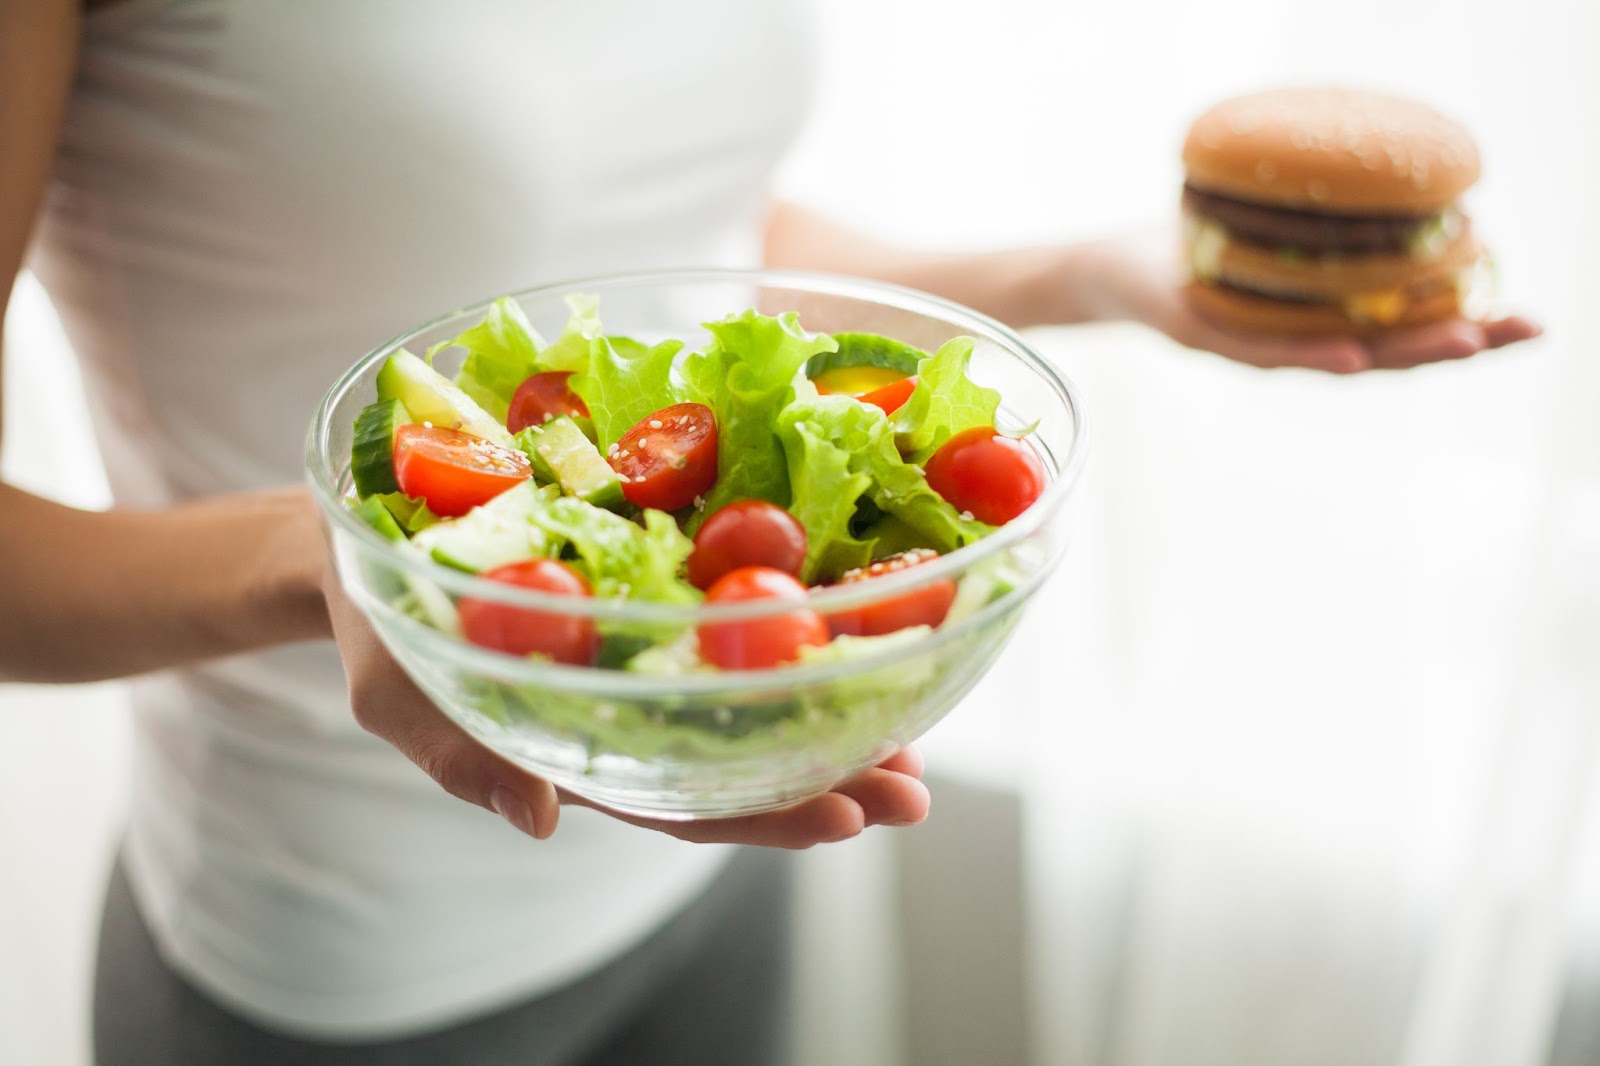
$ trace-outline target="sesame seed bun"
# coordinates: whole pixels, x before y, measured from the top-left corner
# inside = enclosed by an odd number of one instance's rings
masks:
[[[1363,336],[1421,325],[1461,314],[1465,280],[1484,254],[1457,200],[1479,177],[1479,155],[1470,135],[1459,124],[1416,101],[1364,91],[1326,88],[1273,90],[1225,100],[1196,120],[1184,144],[1186,245],[1193,279],[1188,296],[1197,312],[1221,327],[1244,332],[1297,336],[1341,334]]]
[[[1183,161],[1192,187],[1245,201],[1327,213],[1363,216],[1412,215],[1438,210],[1452,203],[1479,178],[1480,160],[1473,138],[1461,125],[1420,102],[1377,93],[1335,88],[1278,89],[1238,97],[1218,104],[1194,121],[1183,148]]]

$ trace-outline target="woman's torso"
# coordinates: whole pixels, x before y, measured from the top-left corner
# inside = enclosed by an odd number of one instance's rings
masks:
[[[77,351],[118,504],[153,507],[201,495],[299,481],[304,426],[336,372],[387,337],[443,310],[519,287],[614,269],[757,262],[767,176],[800,122],[811,75],[811,26],[801,0],[474,0],[431,4],[365,0],[129,0],[90,15],[79,78],[30,264],[49,290]],[[208,991],[255,1018],[302,1031],[360,1038],[427,1026],[548,988],[626,947],[706,883],[722,857],[574,810],[554,840],[536,844],[445,793],[349,720],[336,656],[320,644],[237,658],[140,682],[128,863],[143,909],[171,961]]]

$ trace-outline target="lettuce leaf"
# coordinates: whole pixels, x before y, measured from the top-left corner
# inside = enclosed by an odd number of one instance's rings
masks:
[[[873,488],[872,478],[852,468],[852,454],[825,434],[824,426],[851,437],[866,419],[865,406],[846,396],[820,397],[813,394],[790,405],[779,418],[778,434],[786,455],[791,492],[790,512],[806,530],[807,550],[800,577],[809,584],[870,563],[874,544],[857,539],[850,530],[859,499]]]
[[[639,557],[632,579],[635,598],[678,603],[696,603],[702,596],[682,576],[687,559],[693,548],[693,542],[681,531],[677,522],[671,515],[659,510],[647,509],[642,514],[644,536],[640,542]]]
[[[650,347],[628,338],[599,336],[590,341],[586,368],[574,375],[569,384],[589,408],[599,448],[603,454],[637,423],[660,409],[683,401],[683,391],[672,379],[673,360],[683,344],[672,339]]]
[[[506,419],[511,398],[520,384],[539,369],[538,355],[542,342],[518,304],[508,296],[492,303],[482,322],[450,340],[431,346],[426,353],[430,363],[438,352],[453,346],[463,347],[468,352],[455,380],[458,387],[503,424]]]
[[[493,302],[483,321],[452,339],[429,347],[427,354],[430,363],[437,353],[454,345],[468,352],[454,383],[501,422],[505,422],[511,400],[518,386],[532,374],[544,371],[583,371],[589,363],[592,343],[601,338],[601,325],[598,315],[598,297],[591,294],[574,294],[565,298],[570,314],[562,335],[552,344],[546,345],[515,300],[507,296]]]
[[[869,525],[860,534],[863,539],[872,543],[872,562],[924,546],[922,536],[914,529],[893,515],[886,515]]]
[[[871,443],[858,462],[875,483],[870,498],[883,511],[899,519],[926,539],[926,546],[945,553],[975,542],[993,531],[993,527],[977,521],[965,513],[960,513],[929,486],[921,468],[902,460],[886,419],[882,420],[883,431]]]
[[[708,348],[686,356],[681,370],[691,398],[712,408],[718,427],[718,479],[704,506],[690,522],[694,526],[723,505],[743,499],[763,499],[785,507],[790,499],[788,464],[775,430],[780,412],[793,400],[795,379],[810,356],[837,349],[831,336],[804,331],[793,311],[774,318],[751,311],[706,325],[714,340]]]
[[[808,381],[796,387],[799,394],[778,419],[779,435],[787,457],[793,492],[789,509],[807,530],[806,579],[825,579],[870,560],[875,545],[852,534],[849,525],[856,513],[858,497],[865,495],[876,507],[914,532],[918,545],[946,552],[976,541],[992,528],[960,514],[928,485],[920,468],[904,460],[896,447],[894,427],[880,409],[840,395],[819,396]]]
[[[644,510],[642,525],[572,497],[563,496],[548,500],[531,521],[546,531],[567,541],[577,557],[568,561],[586,578],[594,596],[690,605],[700,600],[702,594],[679,575],[694,544],[679,530],[676,519],[662,511]],[[617,638],[634,638],[649,643],[668,641],[679,635],[686,627],[671,623],[602,620],[596,625],[603,638],[625,650],[629,642]]]
[[[977,426],[993,426],[1000,399],[999,392],[977,385],[966,374],[974,348],[971,337],[958,337],[947,342],[919,364],[917,385],[911,395],[896,414],[895,426],[899,448],[911,462],[923,463],[952,435]]]
[[[539,353],[538,364],[542,371],[564,371],[581,372],[588,366],[592,342],[602,336],[602,328],[598,313],[599,297],[593,294],[573,294],[564,298],[569,310],[569,317],[562,335],[552,344]]]
[[[391,541],[402,542],[406,540],[408,535],[382,501],[375,495],[351,503],[350,511],[386,539]]]
[[[397,523],[408,535],[413,534],[436,523],[441,520],[429,509],[424,499],[405,495],[399,491],[370,497],[379,500],[394,518]]]
[[[616,514],[569,496],[541,497],[541,505],[531,512],[529,521],[546,533],[570,544],[577,557],[573,564],[587,579],[594,595],[673,603],[694,603],[701,594],[678,575],[693,543],[679,531],[675,520],[664,512],[645,510],[642,526]]]

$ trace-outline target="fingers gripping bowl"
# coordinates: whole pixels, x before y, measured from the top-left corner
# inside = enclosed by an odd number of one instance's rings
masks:
[[[994,661],[1033,594],[1056,567],[1069,539],[1073,495],[1085,458],[1085,422],[1076,392],[1019,336],[994,321],[932,296],[852,279],[799,273],[701,270],[603,277],[530,290],[439,318],[371,351],[333,386],[316,413],[307,444],[308,476],[324,516],[340,581],[403,669],[456,723],[496,752],[588,800],[631,815],[680,819],[725,817],[779,808],[827,790],[922,734],[952,708]],[[433,398],[391,405],[400,427],[373,432],[374,411],[393,400],[398,352],[429,352],[433,370],[482,402],[451,421],[466,431],[488,410],[487,436],[527,422],[513,439],[533,464],[476,509],[437,492],[425,501],[465,517],[438,520],[417,496],[418,436],[435,431]],[[1026,509],[992,526],[930,494],[923,467],[953,467],[944,444],[986,433],[982,419],[1026,451],[1041,483]],[[763,496],[795,517],[794,576],[748,567],[701,582],[713,515],[759,506]],[[628,453],[641,435],[696,424],[664,400],[702,400],[716,416],[716,484],[689,501],[662,502],[698,453],[674,454],[667,481],[646,479]],[[586,483],[550,456],[549,443],[606,456],[619,482]],[[554,366],[573,373],[571,395],[519,377]],[[908,378],[883,388],[885,354],[915,353]],[[762,541],[749,524],[722,538],[735,556]],[[795,592],[722,593],[741,580],[750,589],[787,581]],[[616,570],[610,562],[638,544],[638,571]],[[825,388],[842,373],[861,378],[860,388]],[[753,632],[792,641],[776,655]],[[497,451],[474,474],[501,474]],[[395,451],[372,464],[374,440]],[[543,577],[502,579],[515,566]],[[654,398],[637,383],[655,373]]]

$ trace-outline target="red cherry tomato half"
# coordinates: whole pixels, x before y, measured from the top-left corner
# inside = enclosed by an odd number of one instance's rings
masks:
[[[943,622],[956,596],[957,588],[955,580],[940,578],[912,589],[862,606],[831,614],[826,619],[833,635],[878,636],[917,625],[938,626]],[[901,571],[938,557],[938,553],[927,549],[917,549],[887,558],[866,568],[849,571],[840,580],[839,584],[854,584]]]
[[[883,410],[886,415],[895,413],[910,397],[914,391],[917,381],[914,375],[878,389],[863,394],[857,397],[860,402],[876,406]]]
[[[766,669],[796,660],[802,646],[826,644],[830,638],[828,628],[817,613],[804,605],[807,597],[806,587],[788,573],[767,567],[743,567],[724,574],[709,589],[706,602],[713,604],[772,599],[793,600],[799,605],[795,610],[756,618],[728,622],[703,624],[697,628],[702,658],[713,665],[727,670]]]
[[[609,463],[622,479],[622,491],[627,500],[639,507],[673,511],[687,506],[710,489],[717,477],[717,429],[713,412],[703,404],[681,403],[657,411],[631,428],[617,443],[608,456]]]
[[[953,436],[938,449],[925,465],[926,478],[930,486],[951,505],[990,525],[1002,525],[1023,512],[1039,497],[1045,487],[1046,475],[1037,455],[1028,443],[999,435],[992,427],[974,427]]]
[[[475,645],[519,656],[538,654],[568,665],[591,665],[599,653],[599,639],[593,620],[589,618],[528,609],[494,601],[462,597],[458,606],[463,635]],[[551,594],[587,598],[592,593],[583,577],[563,563],[547,558],[537,558],[496,567],[481,573],[482,578]]]
[[[807,539],[804,527],[784,509],[764,500],[742,500],[719,509],[706,520],[694,537],[694,549],[687,560],[687,577],[691,584],[703,590],[708,589],[724,574],[739,567],[756,566],[769,567],[798,577],[805,559]]]
[[[533,374],[521,383],[513,395],[507,418],[507,429],[514,434],[530,426],[537,426],[558,417],[589,418],[590,413],[585,403],[569,386],[572,371],[553,371]]]
[[[409,496],[423,498],[432,512],[443,517],[457,517],[532,476],[529,460],[523,454],[460,430],[409,423],[397,431],[394,444],[394,469],[399,489]]]

